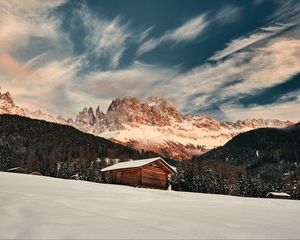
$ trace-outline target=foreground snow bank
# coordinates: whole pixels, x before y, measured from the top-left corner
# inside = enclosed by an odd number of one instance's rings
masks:
[[[0,238],[14,238],[18,239],[29,238],[61,238],[68,239],[79,238],[83,239],[90,238],[181,238],[231,238],[269,238],[277,238],[282,239],[293,238],[300,239],[300,201],[263,199],[246,198],[216,195],[142,189],[137,189],[125,186],[109,185],[78,181],[66,180],[44,177],[0,172]]]

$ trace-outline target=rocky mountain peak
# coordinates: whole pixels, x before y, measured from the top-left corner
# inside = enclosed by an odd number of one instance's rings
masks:
[[[150,106],[156,106],[169,107],[173,107],[174,109],[174,105],[167,99],[160,96],[151,96],[147,98],[145,102],[146,103]]]
[[[117,112],[129,110],[136,110],[140,108],[141,104],[140,100],[136,98],[128,96],[121,98],[117,98],[111,102],[111,103],[108,108],[107,113],[113,112]]]
[[[0,92],[0,100],[1,100],[12,106],[15,106],[13,99],[10,93],[10,92],[7,91],[6,93],[2,94]]]
[[[27,117],[35,119],[46,120],[44,121],[54,122],[62,124],[67,124],[66,120],[62,117],[58,118],[43,112],[41,110],[31,111],[25,108],[22,108],[16,105],[15,104],[11,95],[9,92],[7,92],[3,94],[0,93],[0,114],[13,114]]]
[[[15,105],[12,97],[10,93],[8,92],[7,92],[3,94],[0,93],[0,113],[3,114],[9,114],[14,113],[14,109],[16,108],[16,105]]]
[[[162,97],[156,96],[149,96],[145,102],[151,109],[153,111],[164,113],[179,122],[182,122],[182,116],[181,114],[169,100]]]
[[[85,124],[94,125],[95,123],[96,118],[94,114],[93,108],[91,107],[87,108],[86,106],[76,117],[75,124]]]
[[[163,98],[161,97],[153,96],[148,98],[143,102],[136,98],[130,97],[118,98],[112,101],[108,109],[107,114],[111,117],[118,118],[117,121],[118,123],[133,124],[140,124],[152,126],[156,125],[159,126],[164,126],[169,125],[173,122],[182,122],[182,117],[181,115],[169,100]]]
[[[96,119],[101,120],[99,119],[103,119],[103,118],[105,114],[104,115],[103,111],[100,111],[100,107],[98,106],[96,109],[95,113]]]

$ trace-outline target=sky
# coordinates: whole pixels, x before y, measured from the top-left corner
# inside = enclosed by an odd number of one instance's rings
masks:
[[[73,117],[84,107],[99,106],[104,112],[113,98],[129,96],[145,99],[150,96],[162,96],[172,101],[176,108],[184,114],[208,114],[222,120],[233,120],[251,118],[273,118],[300,121],[300,1],[268,0],[226,0],[222,1],[190,0],[97,0],[78,1],[58,0],[26,0],[26,4],[18,0],[0,0],[0,81],[1,91],[10,90],[17,105],[34,110],[39,109],[52,114]]]

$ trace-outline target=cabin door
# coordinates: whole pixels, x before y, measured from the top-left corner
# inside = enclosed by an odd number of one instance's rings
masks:
[[[116,175],[116,184],[121,184],[122,183],[121,179],[122,181],[122,177],[121,172],[117,172]]]

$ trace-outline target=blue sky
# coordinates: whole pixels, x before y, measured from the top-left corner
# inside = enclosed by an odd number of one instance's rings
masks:
[[[130,96],[144,99],[153,94],[169,98],[182,113],[209,114],[221,119],[232,120],[247,118],[275,118],[299,121],[300,97],[300,32],[299,28],[300,16],[300,1],[244,0],[218,1],[148,0],[50,1],[26,0],[26,5],[17,0],[0,0],[0,83],[2,89],[9,90],[15,98],[18,105],[33,109],[38,108],[53,114],[60,114],[64,116],[73,116],[85,106],[99,106],[105,111],[111,100],[117,97]]]

